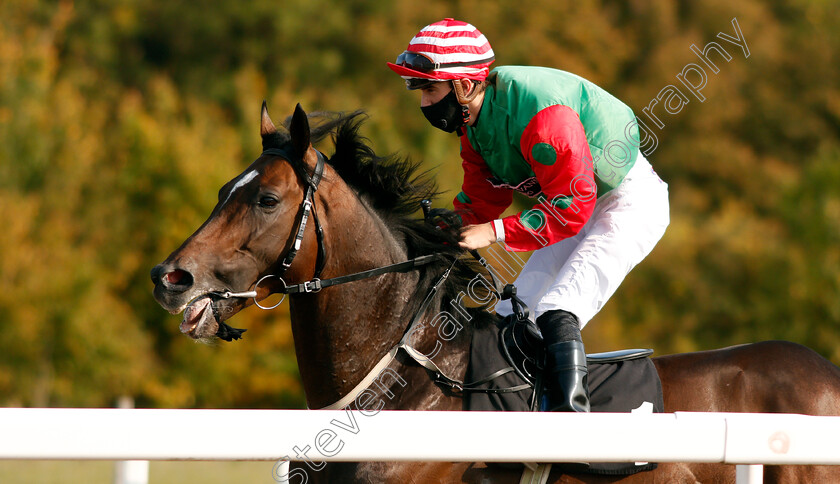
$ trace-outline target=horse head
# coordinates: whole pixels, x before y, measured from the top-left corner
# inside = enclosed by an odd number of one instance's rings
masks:
[[[282,281],[277,278],[268,278],[258,286],[258,281],[266,275],[285,272],[284,276],[294,279],[314,266],[317,253],[314,237],[307,237],[303,242],[294,264],[286,270],[282,266],[284,254],[288,254],[294,243],[294,231],[303,197],[307,190],[306,179],[318,162],[319,154],[310,143],[310,129],[307,117],[299,104],[293,114],[288,132],[278,130],[274,125],[263,102],[261,114],[261,138],[264,152],[243,172],[220,189],[217,204],[204,224],[164,261],[151,270],[155,299],[173,315],[185,311],[180,331],[194,339],[209,340],[217,336],[227,340],[238,339],[241,332],[226,325],[224,321],[251,304],[276,292]],[[223,297],[227,293],[242,293],[254,287],[255,298]]]
[[[218,203],[205,223],[163,262],[151,271],[156,301],[173,314],[184,313],[180,331],[196,340],[237,339],[242,331],[224,323],[233,315],[275,293],[288,294],[292,329],[298,365],[310,407],[323,407],[342,398],[408,333],[410,321],[418,321],[409,335],[417,350],[427,355],[440,346],[439,328],[424,321],[435,316],[444,301],[455,300],[476,274],[474,266],[459,259],[458,226],[452,219],[448,229],[440,230],[416,216],[421,201],[437,194],[435,182],[413,162],[401,156],[377,156],[359,132],[363,113],[321,113],[308,118],[299,105],[284,130],[274,127],[263,102],[261,117],[262,154],[243,172],[220,189]],[[459,332],[446,338],[448,348],[459,348],[443,366],[461,369],[470,340]],[[328,160],[311,145],[331,134],[335,150]],[[434,384],[425,373],[417,374],[419,388]]]

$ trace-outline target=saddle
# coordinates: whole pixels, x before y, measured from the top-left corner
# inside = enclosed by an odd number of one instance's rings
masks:
[[[544,343],[539,328],[528,319],[528,308],[515,296],[515,289],[506,288],[501,297],[511,299],[514,313],[506,318],[495,317],[493,321],[474,330],[467,381],[483,382],[483,390],[465,393],[466,410],[493,411],[538,411],[542,388],[542,373],[544,366]],[[650,357],[654,350],[646,349],[631,349],[587,355],[591,412],[663,412],[664,408],[660,379]],[[594,463],[582,466],[578,463],[568,468],[571,472],[607,475],[627,475],[656,468],[656,463],[630,463]]]

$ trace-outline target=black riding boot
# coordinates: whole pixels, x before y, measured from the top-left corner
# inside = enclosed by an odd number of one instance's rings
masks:
[[[541,405],[541,411],[589,412],[590,408],[586,356],[580,333],[579,319],[573,314],[563,310],[550,310],[536,319],[546,345],[546,360],[544,376],[546,386]]]

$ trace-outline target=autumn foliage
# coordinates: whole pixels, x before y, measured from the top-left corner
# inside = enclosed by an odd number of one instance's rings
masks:
[[[153,301],[148,272],[200,225],[215,204],[218,190],[259,154],[258,109],[263,98],[279,120],[299,102],[309,111],[365,109],[371,117],[363,129],[378,152],[405,152],[434,170],[447,195],[436,204],[448,207],[461,182],[457,140],[429,127],[418,109],[418,100],[387,67],[421,26],[447,16],[468,20],[489,37],[500,63],[558,67],[589,78],[628,103],[656,134],[658,144],[648,158],[671,189],[671,223],[664,238],[583,333],[591,351],[641,346],[663,353],[698,350],[768,339],[802,342],[840,364],[840,33],[840,9],[832,2],[803,0],[572,2],[439,1],[409,2],[294,0],[217,1],[201,6],[193,2],[6,0],[0,3],[0,345],[0,404],[36,406],[111,406],[119,395],[133,395],[141,407],[302,407],[286,305],[271,312],[250,309],[235,317],[234,325],[249,329],[243,341],[205,347],[179,334],[178,317],[167,314]],[[691,46],[702,48],[714,40],[727,48],[731,60],[717,59],[718,72],[707,69],[702,102],[677,79],[688,63],[703,65]],[[670,84],[687,96],[673,115],[656,106],[664,127],[655,127],[642,112]],[[718,36],[733,35],[735,17],[750,53]]]

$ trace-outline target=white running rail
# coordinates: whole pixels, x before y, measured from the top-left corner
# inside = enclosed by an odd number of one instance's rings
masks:
[[[399,461],[592,462],[700,462],[738,464],[738,483],[761,482],[762,464],[817,464],[840,465],[840,451],[835,442],[840,432],[840,418],[782,414],[699,413],[639,414],[575,413],[369,411],[108,409],[0,408],[0,459],[135,460],[253,460],[370,461],[374,460]]]

